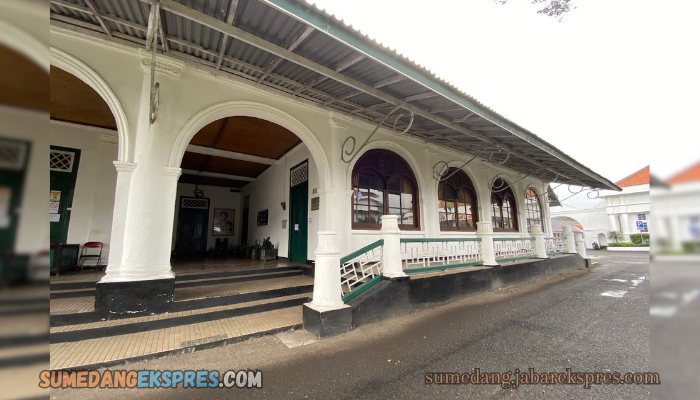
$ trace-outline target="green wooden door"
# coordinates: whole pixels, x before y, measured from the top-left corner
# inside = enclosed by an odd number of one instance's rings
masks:
[[[65,243],[67,239],[67,235],[70,221],[71,210],[73,199],[81,151],[78,149],[50,146],[50,198],[50,241],[54,243]]]
[[[0,139],[0,252],[12,252],[14,248],[17,227],[18,227],[19,218],[16,212],[21,206],[22,195],[24,184],[26,167],[29,156],[31,144],[29,142],[9,139]]]
[[[290,221],[288,225],[289,233],[289,260],[293,262],[306,263],[307,259],[308,227],[308,160],[290,169]]]

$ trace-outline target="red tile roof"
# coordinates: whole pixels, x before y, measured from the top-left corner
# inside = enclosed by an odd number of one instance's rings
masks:
[[[640,170],[624,178],[616,183],[617,186],[621,187],[637,185],[644,184],[650,184],[650,166],[646,166]]]
[[[684,183],[696,181],[700,181],[700,161],[694,165],[682,171],[677,174],[666,180],[666,184],[671,185],[680,183]]]

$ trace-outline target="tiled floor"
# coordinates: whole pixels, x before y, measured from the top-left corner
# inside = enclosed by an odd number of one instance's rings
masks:
[[[198,344],[290,327],[302,324],[302,306],[296,306],[288,308],[188,325],[131,334],[72,342],[50,344],[51,359],[50,364],[51,369],[72,368],[149,355],[186,348]]]

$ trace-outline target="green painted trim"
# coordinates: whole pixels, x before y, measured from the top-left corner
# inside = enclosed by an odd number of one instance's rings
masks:
[[[565,252],[555,252],[551,253],[545,253],[549,256],[557,255],[566,254]]]
[[[533,241],[536,239],[533,237],[515,237],[513,238],[493,238],[493,241],[504,241],[523,240],[528,240]]]
[[[384,242],[383,239],[381,239],[360,249],[340,259],[340,264],[343,264],[357,257],[374,249],[378,247],[383,246]]]
[[[369,289],[381,281],[383,275],[379,274],[370,280],[362,284],[356,288],[352,291],[342,296],[342,302],[346,303]]]
[[[476,262],[458,264],[446,265],[426,267],[410,269],[403,270],[407,274],[414,274],[427,272],[444,270],[458,268],[473,266],[479,266],[483,265],[483,261]]]
[[[313,26],[319,30],[355,49],[367,55],[377,61],[433,91],[473,112],[542,150],[550,154],[588,176],[609,189],[621,191],[615,184],[581,164],[552,145],[523,128],[505,118],[449,84],[442,82],[429,71],[421,68],[403,57],[390,51],[386,48],[363,37],[352,29],[331,17],[325,15],[313,6],[297,0],[264,0],[268,3],[295,18]]]
[[[496,259],[497,262],[507,262],[521,260],[538,258],[534,255],[532,256],[516,257],[501,259]]]
[[[481,242],[483,240],[480,238],[407,238],[403,239],[399,239],[401,243],[408,243],[431,242],[458,242],[462,241],[466,242],[473,241]]]

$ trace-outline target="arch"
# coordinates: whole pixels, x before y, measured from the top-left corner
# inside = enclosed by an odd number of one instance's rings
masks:
[[[479,215],[480,211],[479,198],[474,184],[470,177],[461,169],[450,167],[447,172],[448,179],[438,182],[437,190],[438,206],[441,231],[476,231],[476,223],[480,220]],[[464,226],[460,226],[463,215],[464,217]],[[454,220],[454,226],[450,226],[450,219]],[[452,207],[448,207],[451,202]],[[462,207],[458,204],[464,204]],[[469,204],[468,208],[465,204]]]
[[[511,183],[504,177],[498,175],[489,181],[490,205],[492,212],[491,218],[494,231],[516,232],[520,232],[521,224],[520,218],[521,212],[521,205],[519,204]],[[494,185],[500,179],[503,183],[494,189]],[[506,228],[506,214],[509,215],[509,221]]]
[[[415,178],[418,185],[419,189],[424,188],[425,183],[421,172],[417,162],[410,152],[403,147],[393,142],[381,140],[368,143],[356,157],[349,163],[346,178],[345,189],[350,190],[352,189],[352,176],[354,168],[358,160],[366,153],[371,150],[382,149],[390,150],[397,154],[406,161],[413,172]],[[422,190],[419,190],[419,197],[421,194]]]
[[[604,232],[600,232],[597,236],[598,242],[599,245],[603,246],[603,245],[607,246],[607,237],[605,233]]]
[[[170,156],[168,166],[179,168],[186,149],[193,137],[205,126],[212,122],[223,118],[241,116],[259,118],[279,125],[289,130],[302,140],[309,150],[315,162],[318,172],[320,187],[324,187],[331,182],[330,177],[330,167],[326,156],[320,143],[310,130],[296,118],[281,110],[265,104],[247,101],[225,101],[205,108],[189,119],[177,134]]]
[[[525,190],[524,197],[526,223],[528,232],[530,231],[530,223],[531,219],[538,220],[538,219],[543,232],[546,232],[545,226],[544,213],[544,209],[539,194],[535,188],[531,186],[527,186]],[[537,215],[531,215],[536,212],[537,212]],[[538,218],[531,218],[536,217]]]
[[[49,56],[46,51],[46,45],[36,39],[19,28],[4,21],[0,20],[0,42],[9,48],[14,50],[28,58],[47,72],[49,71]]]
[[[109,107],[116,121],[119,140],[118,147],[118,161],[125,162],[131,162],[130,142],[129,127],[125,112],[117,97],[109,86],[99,74],[77,58],[65,52],[54,47],[50,47],[50,64],[55,66],[73,75],[88,85],[100,95],[105,101]]]
[[[381,211],[382,215],[392,214],[404,216],[399,220],[399,224],[402,229],[420,229],[420,188],[414,172],[409,163],[398,154],[392,151],[380,148],[364,152],[353,165],[351,186],[354,192],[352,205],[353,229],[379,229],[379,217],[374,221],[358,221],[357,211],[364,207],[368,218],[372,218],[372,194],[373,190],[376,197],[381,192],[381,210],[378,203],[374,211]],[[410,211],[411,218],[410,222],[404,220]]]

